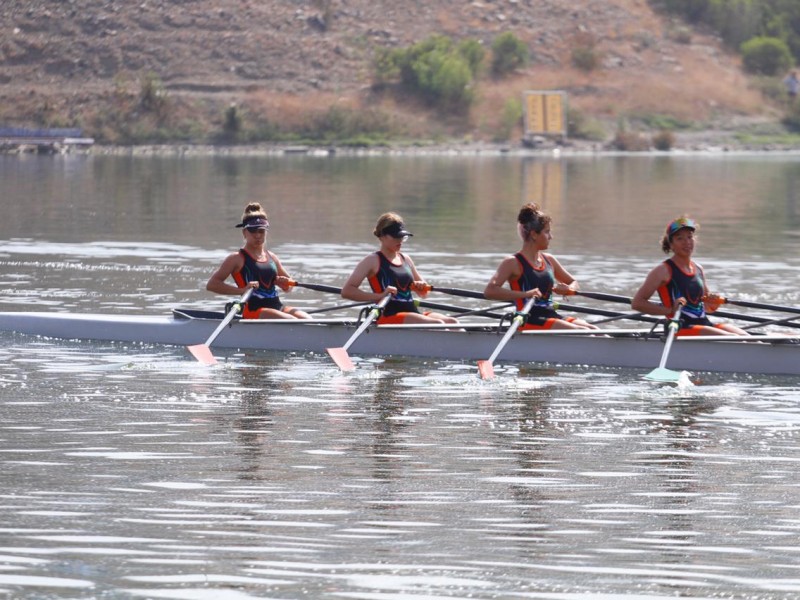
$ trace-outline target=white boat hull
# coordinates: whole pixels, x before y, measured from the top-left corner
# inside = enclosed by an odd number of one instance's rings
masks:
[[[197,317],[167,316],[142,316],[54,313],[2,312],[0,316],[0,330],[55,338],[134,342],[186,346],[205,342],[220,322],[221,314],[199,312]],[[498,358],[497,362],[585,365],[650,370],[659,364],[664,346],[662,338],[646,336],[647,330],[612,330],[602,332],[609,335],[592,335],[563,332],[521,332],[511,339]],[[747,340],[724,338],[679,338],[675,340],[666,367],[675,370],[800,375],[800,339],[794,336],[753,336]],[[465,361],[475,361],[489,357],[500,340],[502,332],[487,327],[456,331],[439,328],[418,328],[406,326],[370,327],[349,349],[349,354],[357,356],[403,356]],[[237,320],[214,340],[212,348],[309,352],[323,353],[328,348],[342,347],[355,330],[356,322],[341,320],[291,321],[261,320]]]

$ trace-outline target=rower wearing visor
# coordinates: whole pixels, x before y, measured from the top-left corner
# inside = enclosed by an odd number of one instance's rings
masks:
[[[696,221],[686,216],[682,216],[669,223],[661,242],[663,253],[673,255],[652,269],[641,286],[632,299],[631,305],[633,309],[642,313],[670,317],[675,311],[676,307],[680,304],[678,336],[699,335],[748,335],[746,331],[727,323],[713,323],[706,314],[715,312],[724,301],[722,296],[710,293],[707,286],[703,268],[692,260],[697,240],[695,233],[699,226]],[[649,298],[655,293],[659,294],[660,303],[652,302]]]
[[[458,323],[455,318],[435,312],[420,312],[414,300],[413,292],[424,298],[429,288],[417,270],[410,256],[401,251],[402,244],[414,235],[405,228],[402,218],[397,213],[386,213],[378,219],[373,234],[380,242],[379,250],[367,256],[359,262],[344,285],[341,294],[343,298],[359,302],[372,302],[378,304],[387,294],[391,297],[378,320],[377,324],[420,323]],[[360,288],[365,279],[370,285],[370,292]]]
[[[258,202],[246,205],[241,222],[235,226],[242,229],[244,245],[238,252],[229,255],[211,276],[206,285],[206,289],[219,294],[232,295],[241,295],[249,288],[253,288],[253,292],[243,308],[242,317],[246,319],[306,319],[311,318],[306,312],[283,304],[278,293],[278,287],[285,292],[290,291],[292,279],[282,265],[277,255],[266,248],[266,240],[269,223],[266,213]],[[234,285],[226,282],[229,277],[233,279]]]
[[[549,247],[551,239],[551,217],[542,212],[536,204],[530,203],[523,206],[518,214],[517,223],[518,234],[522,242],[521,250],[503,260],[485,288],[484,295],[487,299],[514,302],[520,311],[528,298],[537,298],[527,317],[526,324],[519,329],[597,329],[597,327],[579,318],[563,316],[556,311],[552,298],[553,293],[565,295],[573,294],[578,288],[578,282],[559,262],[552,254],[545,252]]]

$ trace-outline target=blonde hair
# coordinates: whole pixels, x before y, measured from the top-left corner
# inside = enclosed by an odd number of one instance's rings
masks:
[[[402,223],[403,221],[402,217],[396,213],[390,212],[389,213],[385,213],[378,218],[373,234],[376,237],[381,237],[383,230],[390,225],[397,223]]]

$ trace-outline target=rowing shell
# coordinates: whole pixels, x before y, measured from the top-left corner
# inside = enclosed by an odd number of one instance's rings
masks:
[[[96,314],[19,312],[0,312],[0,331],[67,339],[135,342],[187,346],[207,338],[217,327],[225,314],[205,311],[174,311],[172,315],[155,316]],[[526,331],[516,333],[498,358],[498,362],[561,364],[644,369],[658,363],[663,351],[663,339],[640,329],[608,329],[600,332],[593,330]],[[667,366],[676,370],[800,375],[800,338],[781,335],[764,335],[738,338],[718,336],[676,338]],[[491,354],[504,333],[484,323],[459,323],[460,331],[444,325],[388,325],[371,328],[352,345],[350,351],[353,355],[426,357],[447,360],[475,361]],[[221,332],[214,343],[215,348],[309,352],[324,354],[326,348],[341,346],[353,333],[357,325],[355,321],[338,319],[292,320],[237,320]]]

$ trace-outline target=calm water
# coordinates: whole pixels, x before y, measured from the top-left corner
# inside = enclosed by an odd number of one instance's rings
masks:
[[[183,348],[49,340],[0,333],[0,598],[347,598],[375,600],[462,598],[616,599],[800,597],[800,485],[800,379],[702,373],[693,389],[652,386],[630,370],[503,365],[495,382],[480,381],[474,364],[365,357],[354,374],[340,374],[325,355],[231,352],[217,368],[200,367]],[[415,236],[407,248],[429,282],[480,290],[501,258],[518,247],[513,220],[521,202],[539,200],[555,218],[553,250],[586,289],[629,295],[661,256],[658,244],[664,223],[686,211],[702,222],[698,260],[706,266],[713,288],[735,297],[800,306],[797,275],[800,264],[800,157],[544,158],[505,157],[236,158],[0,157],[0,309],[164,314],[176,306],[219,309],[221,302],[201,289],[211,271],[242,239],[234,226],[246,201],[261,200],[271,214],[271,245],[297,279],[338,286],[374,242],[370,233],[377,215],[387,210],[401,211]],[[298,290],[289,301],[311,309],[336,305],[336,297]]]

